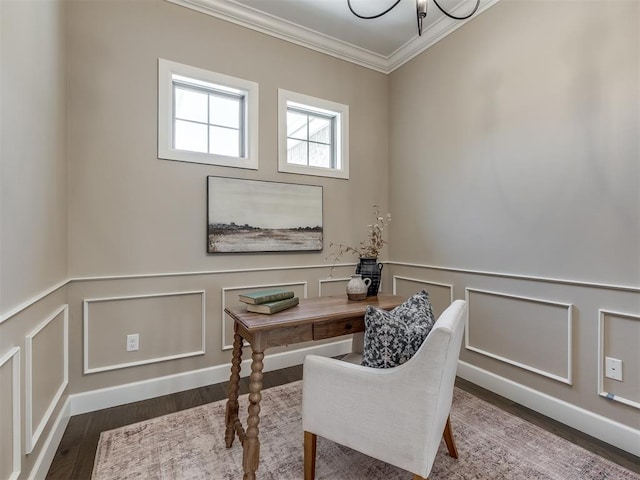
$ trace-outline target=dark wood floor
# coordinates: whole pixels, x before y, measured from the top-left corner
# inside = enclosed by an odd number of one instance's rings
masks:
[[[100,432],[223,399],[227,396],[228,382],[209,386],[125,405],[74,416],[70,420],[46,478],[50,480],[72,480],[90,479]],[[640,459],[630,454],[543,416],[533,411],[461,379],[457,379],[456,386],[505,410],[625,467],[640,474]],[[264,389],[302,379],[302,365],[265,373],[263,381]],[[241,380],[241,393],[248,393],[248,378]]]

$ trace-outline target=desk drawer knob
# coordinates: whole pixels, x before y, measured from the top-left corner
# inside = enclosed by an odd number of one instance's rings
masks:
[[[350,323],[347,323],[345,326],[345,330],[351,330],[353,327],[354,326]]]

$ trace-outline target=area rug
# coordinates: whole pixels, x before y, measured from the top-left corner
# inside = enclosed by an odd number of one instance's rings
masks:
[[[429,480],[483,480],[498,479],[521,480],[640,480],[639,475],[590,452],[456,388],[451,412],[452,426],[459,453],[459,459],[450,458],[442,441]],[[242,478],[242,447],[236,438],[231,449],[224,448],[225,401],[220,401],[109,431],[101,433],[94,466],[92,480],[156,479],[161,480],[238,480]],[[261,405],[260,433],[261,449],[257,477],[262,480],[301,480],[303,476],[303,440],[301,417],[302,381],[264,390]],[[410,480],[411,474],[319,437],[317,447],[317,462],[316,479],[321,480]],[[240,398],[241,412],[246,412],[248,400],[246,394]]]

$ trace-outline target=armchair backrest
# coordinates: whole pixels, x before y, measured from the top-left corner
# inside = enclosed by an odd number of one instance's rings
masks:
[[[413,357],[404,364],[395,368],[408,370],[404,374],[405,378],[411,378],[416,389],[413,393],[424,399],[424,405],[428,406],[422,416],[421,421],[425,421],[423,431],[425,436],[420,443],[425,442],[427,457],[422,460],[427,464],[431,465],[437,452],[445,425],[450,412],[457,367],[465,324],[467,306],[465,300],[456,300],[445,310],[437,320],[428,336]]]

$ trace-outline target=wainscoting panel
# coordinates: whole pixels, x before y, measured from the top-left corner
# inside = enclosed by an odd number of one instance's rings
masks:
[[[83,305],[84,351],[84,373],[87,374],[205,354],[206,295],[204,290],[198,290],[147,295],[84,299]],[[126,351],[126,335],[139,333],[139,351]]]
[[[349,277],[342,277],[340,278],[333,278],[321,279],[319,280],[318,291],[319,292],[318,296],[327,296],[346,295],[346,289],[348,282],[352,279]]]
[[[573,305],[509,294],[466,288],[466,298],[468,305],[468,317],[465,335],[465,348],[481,354],[567,384],[572,384],[572,327]],[[546,355],[539,355],[543,341]],[[512,332],[519,332],[516,337]]]
[[[453,293],[453,285],[425,280],[400,276],[393,276],[393,294],[409,296],[422,290],[427,291],[431,302],[434,315],[437,319],[441,314],[454,300]]]
[[[0,396],[0,480],[16,480],[21,473],[21,450],[20,377],[20,347],[13,347],[5,354],[0,357]]]
[[[221,315],[222,321],[221,325],[222,331],[222,350],[224,351],[233,349],[233,320],[224,312],[225,308],[235,306],[245,305],[238,300],[238,296],[244,293],[257,290],[262,290],[280,288],[293,290],[296,296],[301,299],[307,297],[307,281],[298,281],[296,282],[280,283],[256,285],[238,286],[222,288]]]
[[[68,305],[63,305],[25,336],[25,446],[27,455],[32,452],[61,398],[68,383],[69,356],[68,339],[69,322]]]
[[[604,310],[600,310],[598,322],[599,329],[598,342],[599,359],[598,364],[598,392],[600,396],[640,409],[640,353],[637,345],[640,340],[640,316]],[[622,381],[613,380],[605,377],[605,356],[622,360]]]

